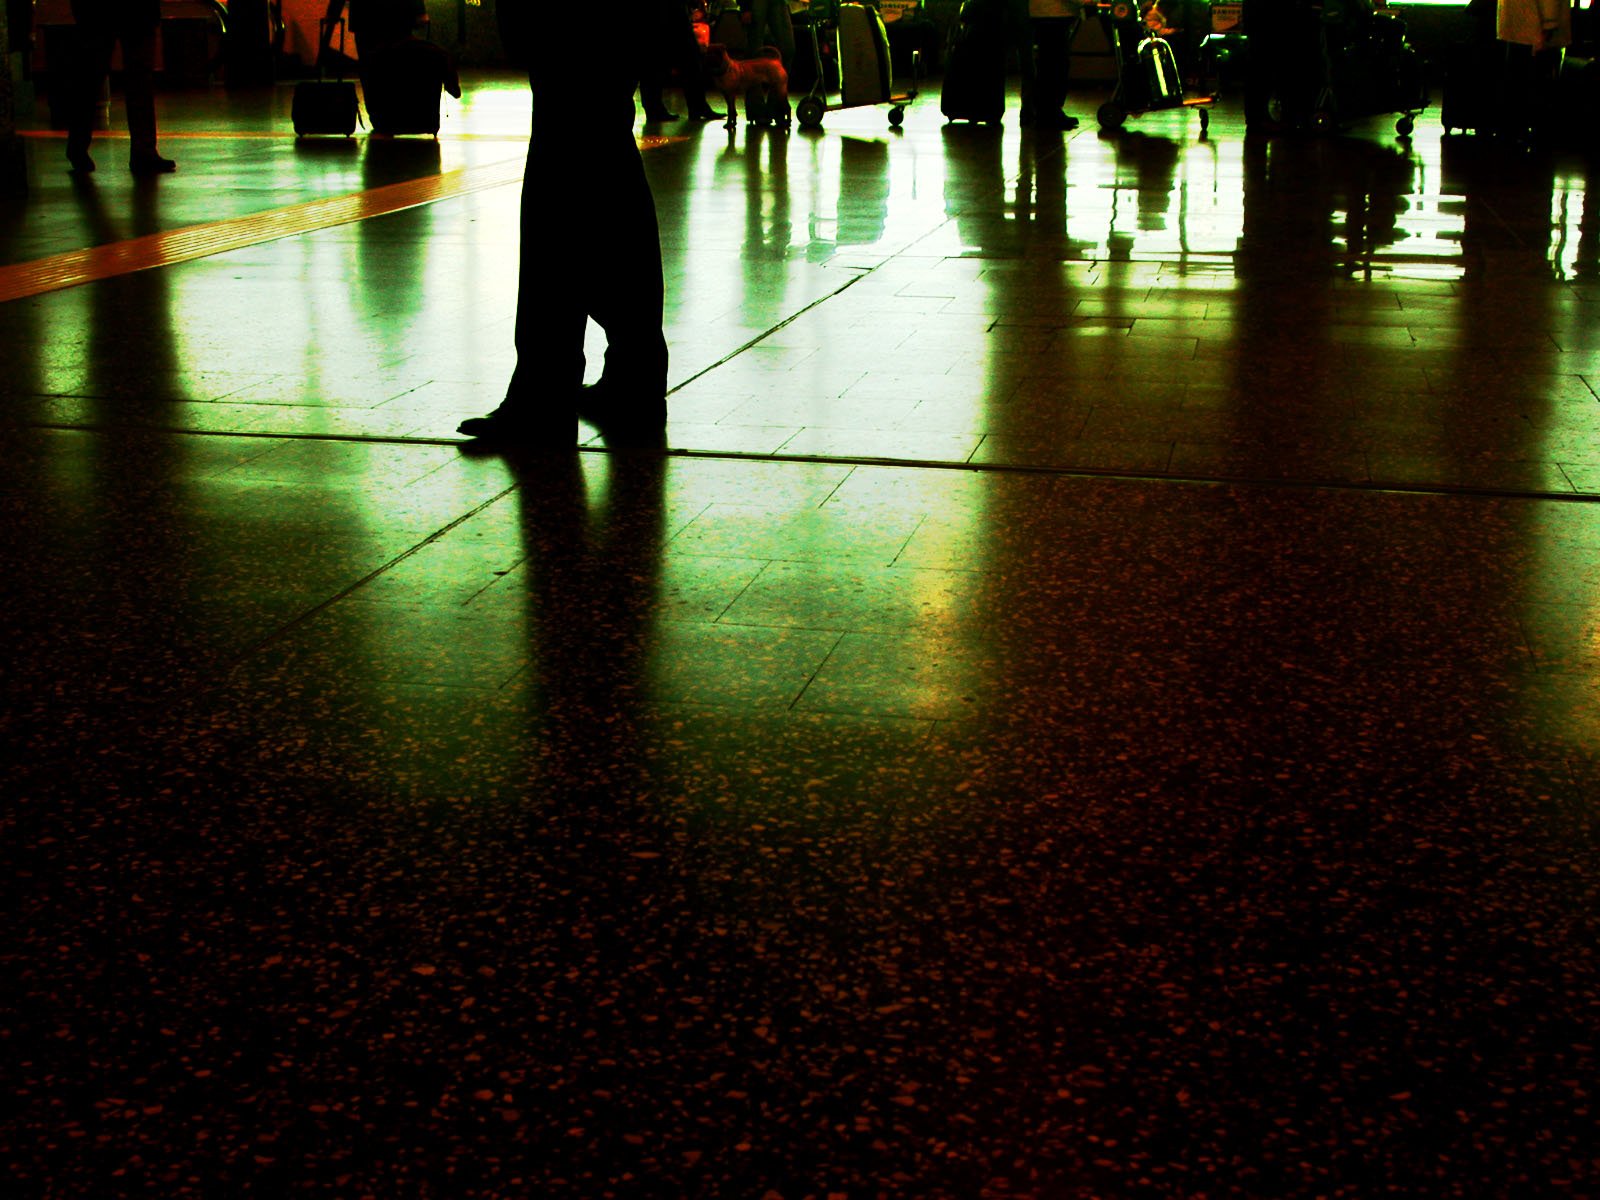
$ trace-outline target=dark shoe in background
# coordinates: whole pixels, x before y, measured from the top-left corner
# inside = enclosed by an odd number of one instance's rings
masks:
[[[141,176],[148,176],[175,172],[177,165],[174,160],[155,154],[140,156],[130,159],[129,168],[134,175]]]
[[[1079,127],[1080,122],[1078,118],[1061,112],[1046,114],[1037,120],[1037,127],[1043,129],[1062,132],[1074,130]]]

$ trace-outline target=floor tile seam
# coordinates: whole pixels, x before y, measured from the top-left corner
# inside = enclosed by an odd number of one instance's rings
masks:
[[[734,361],[740,356],[751,350],[828,302],[837,298],[876,272],[879,268],[874,267],[852,272],[840,286],[808,303],[770,327],[762,331],[692,375],[669,388],[667,392],[668,398]]]
[[[469,511],[453,519],[348,585],[279,625],[270,632],[233,654],[229,661],[219,667],[209,685],[202,685],[202,690],[226,680],[243,664],[269,648],[282,642],[291,634],[358,592],[399,565],[445,537],[518,489],[519,481],[506,486],[494,495],[472,507]]]
[[[1078,465],[989,462],[840,455],[815,455],[678,448],[644,451],[587,444],[575,447],[573,452],[606,455],[650,455],[662,458],[756,464],[771,463],[996,475],[1078,478],[1115,481],[1223,486],[1268,490],[1327,491],[1426,495],[1589,504],[1600,503],[1600,492],[1553,492],[1548,490],[1504,488],[1432,481],[1327,479],[1311,477],[1245,475],[1104,468]],[[424,447],[462,447],[468,443],[456,438],[280,433],[256,431],[213,431],[153,426],[140,426],[137,433],[197,437],[329,442]],[[28,423],[26,428],[67,432],[126,433],[128,429],[90,424]]]
[[[804,684],[785,707],[784,711],[791,714],[797,712],[805,697],[839,649],[848,634],[844,631],[822,631],[831,632],[835,635],[826,653],[811,671]]]
[[[706,623],[714,626],[724,624],[738,624],[735,622],[725,622],[724,619],[749,593],[759,579],[764,577],[777,560],[770,558],[762,559],[760,568],[749,578],[732,598]],[[663,553],[672,553],[674,538],[663,547]],[[717,558],[722,556],[689,554],[683,557],[704,557]]]

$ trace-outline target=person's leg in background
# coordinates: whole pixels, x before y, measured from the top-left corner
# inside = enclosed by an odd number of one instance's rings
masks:
[[[791,18],[786,0],[752,0],[751,49],[756,50],[769,45],[777,49],[786,69],[792,65],[795,51],[795,43]]]
[[[706,71],[705,55],[695,35],[687,6],[680,0],[663,0],[666,10],[663,20],[666,26],[663,34],[669,64],[677,67],[689,117],[700,122],[719,119],[724,115],[712,109],[705,96],[710,84]]]
[[[990,0],[1001,23],[1003,44],[1016,54],[1020,73],[1020,124],[1033,125],[1038,98],[1038,80],[1034,44],[1033,23],[1030,14],[1029,0]]]
[[[97,17],[93,11],[73,5],[76,19],[75,53],[66,74],[65,86],[68,92],[66,155],[72,170],[82,175],[94,171],[95,165],[89,153],[97,108],[107,79],[116,42],[116,32],[111,22]]]
[[[1076,18],[1056,19],[1033,18],[1032,23],[1036,62],[1035,103],[1025,110],[1027,118],[1035,127],[1045,129],[1070,130],[1078,127],[1079,121],[1063,111],[1069,90],[1072,45],[1083,20],[1080,16]]]
[[[673,67],[676,48],[672,41],[671,9],[675,7],[671,0],[650,0],[644,11],[646,26],[640,39],[644,51],[638,93],[645,121],[662,122],[679,120],[679,115],[668,108],[663,93]]]
[[[1275,101],[1282,101],[1277,94],[1279,62],[1283,52],[1283,0],[1244,0],[1242,12],[1243,29],[1247,38],[1244,101],[1247,132],[1273,132],[1281,127],[1273,111]]]
[[[134,174],[154,174],[175,170],[175,162],[160,155],[157,146],[157,125],[155,107],[154,66],[158,24],[132,16],[124,18],[118,37],[123,53],[123,87],[130,141],[129,165]]]

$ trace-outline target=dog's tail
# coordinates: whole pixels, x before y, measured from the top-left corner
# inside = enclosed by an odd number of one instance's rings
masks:
[[[761,49],[754,57],[764,59],[781,60],[781,52],[777,47],[770,45],[765,45]]]

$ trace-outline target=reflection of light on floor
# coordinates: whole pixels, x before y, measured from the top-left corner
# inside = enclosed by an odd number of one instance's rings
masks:
[[[1600,212],[1591,211],[1588,201],[1586,182],[1581,176],[1558,175],[1553,183],[1550,242],[1548,256],[1556,280],[1567,280],[1595,274],[1596,264],[1600,256]]]

